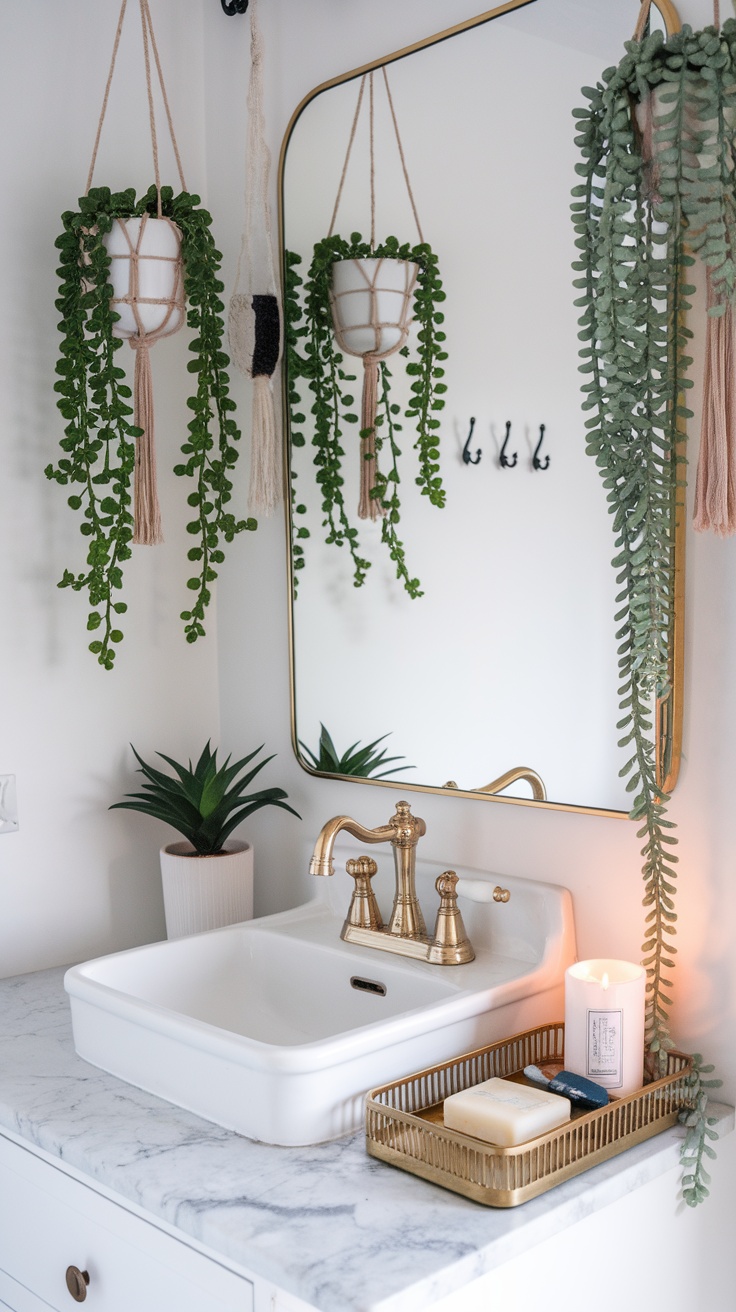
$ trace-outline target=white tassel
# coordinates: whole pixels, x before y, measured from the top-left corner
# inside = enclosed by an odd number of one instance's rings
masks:
[[[270,378],[264,374],[253,377],[253,417],[251,470],[249,492],[249,506],[254,511],[269,517],[283,500],[283,473],[280,446],[275,417],[273,392]]]

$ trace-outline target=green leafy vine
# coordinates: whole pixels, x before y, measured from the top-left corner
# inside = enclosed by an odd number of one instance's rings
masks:
[[[624,58],[596,87],[583,89],[589,104],[576,111],[581,181],[574,189],[572,210],[579,256],[576,262],[584,403],[589,452],[599,465],[614,523],[618,593],[617,626],[621,746],[630,752],[621,772],[633,797],[631,816],[641,824],[646,932],[643,950],[647,976],[647,1035],[650,1070],[664,1074],[673,1044],[669,1022],[675,949],[676,840],[658,774],[652,722],[655,704],[669,694],[669,643],[673,621],[675,564],[674,533],[682,475],[684,421],[692,417],[682,398],[689,387],[686,316],[694,289],[686,277],[696,252],[706,263],[715,301],[710,313],[721,314],[736,290],[736,187],[730,129],[736,109],[736,22],[729,20],[723,28],[694,33],[687,27],[665,41],[659,32],[627,45]],[[693,1103],[682,1115],[689,1130],[682,1149],[684,1199],[693,1206],[708,1193],[703,1157],[712,1155],[713,1119],[707,1116],[707,1091],[721,1082],[702,1078],[711,1071],[697,1056],[689,1082]],[[652,146],[648,147],[641,114],[653,117]]]
[[[343,468],[346,426],[353,426],[357,439],[361,436],[352,388],[357,378],[346,370],[344,358],[335,341],[330,304],[332,265],[337,260],[360,258],[388,258],[413,261],[420,267],[412,312],[418,324],[416,360],[406,362],[406,372],[412,378],[405,416],[415,427],[418,464],[416,483],[434,506],[443,507],[446,501],[439,470],[439,412],[444,406],[444,362],[447,358],[442,312],[437,308],[445,298],[434,253],[424,242],[414,248],[391,237],[373,249],[357,232],[348,240],[335,235],[316,244],[306,279],[302,280],[297,270],[302,258],[292,252],[286,252],[285,302],[287,385],[292,447],[305,445],[301,382],[312,392],[314,462],[327,543],[348,548],[355,587],[363,586],[371,563],[360,554],[358,534],[345,505]],[[381,533],[399,577],[410,597],[422,596],[419,581],[410,574],[397,530],[400,519],[400,450],[396,441],[400,408],[390,400],[390,371],[382,361],[376,429],[377,454],[386,443],[391,456],[389,473],[377,472],[373,492],[385,511]],[[295,572],[305,567],[303,540],[310,535],[306,528],[296,528],[293,551]],[[298,502],[294,488],[292,505],[296,515],[307,512]]]
[[[115,219],[157,214],[157,190],[153,187],[137,201],[133,188],[114,194],[107,188],[95,188],[79,200],[79,209],[63,214],[63,231],[56,243],[60,252],[58,308],[62,338],[57,373],[58,408],[66,422],[58,464],[46,467],[46,477],[73,489],[67,503],[82,514],[81,534],[88,540],[87,569],[76,574],[66,569],[58,586],[89,593],[88,630],[96,634],[89,647],[103,668],[113,669],[117,645],[123,638],[118,619],[128,607],[117,595],[123,586],[122,564],[131,557],[133,528],[131,485],[135,461],[135,438],[141,434],[132,421],[131,390],[114,356],[124,342],[113,334],[118,315],[111,306],[110,263],[103,241]],[[200,539],[187,556],[200,567],[187,585],[196,595],[191,608],[181,613],[189,643],[204,635],[204,614],[211,597],[210,586],[224,557],[220,541],[230,542],[238,532],[257,527],[254,519],[238,520],[226,507],[232,496],[231,475],[238,453],[234,444],[239,438],[227,373],[228,358],[222,350],[223,285],[218,276],[222,258],[211,235],[211,216],[201,207],[198,196],[161,189],[162,213],[181,228],[188,327],[194,331],[189,371],[197,375],[196,390],[187,403],[193,414],[182,450],[187,459],[174,470],[195,480],[195,488],[187,500],[197,513],[186,529]]]

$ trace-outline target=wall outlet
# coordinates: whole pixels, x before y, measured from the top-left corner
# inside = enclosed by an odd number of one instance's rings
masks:
[[[0,775],[0,834],[14,832],[19,829],[16,788],[16,779],[14,774]]]

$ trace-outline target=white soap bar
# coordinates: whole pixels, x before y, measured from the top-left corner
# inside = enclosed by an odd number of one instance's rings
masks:
[[[569,1100],[541,1089],[528,1087],[498,1078],[494,1078],[450,1096],[444,1100],[444,1123],[447,1127],[503,1147],[517,1146],[565,1123],[570,1119],[571,1107]]]

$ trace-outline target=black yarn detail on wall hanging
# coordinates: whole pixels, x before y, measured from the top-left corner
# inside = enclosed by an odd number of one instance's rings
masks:
[[[273,294],[253,295],[252,302],[255,325],[255,339],[251,372],[253,377],[260,376],[272,376],[279,358],[281,328],[278,300]]]

